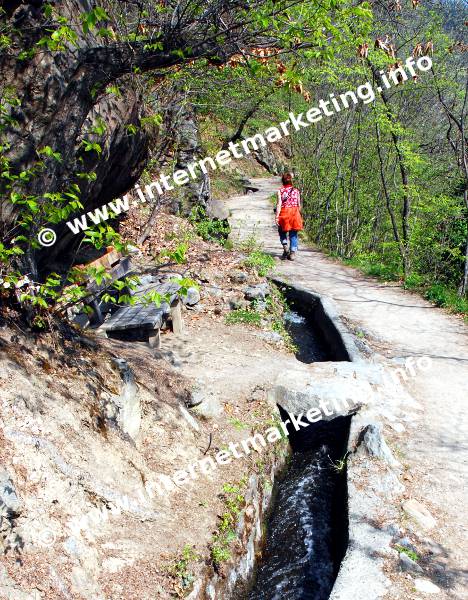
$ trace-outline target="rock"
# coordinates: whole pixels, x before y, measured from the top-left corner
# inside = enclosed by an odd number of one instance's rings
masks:
[[[435,556],[439,556],[444,554],[444,550],[443,546],[442,546],[431,539],[429,538],[421,538],[421,541],[424,545],[426,550],[431,554]]]
[[[382,425],[379,423],[373,423],[366,426],[362,431],[360,435],[360,440],[367,451],[369,455],[379,458],[383,460],[393,467],[401,467],[401,464],[394,458],[390,449],[386,443],[382,433]]]
[[[415,573],[423,573],[423,569],[418,565],[416,561],[413,560],[403,552],[399,552],[399,560],[400,568],[404,571]]]
[[[211,198],[208,212],[208,215],[211,219],[223,222],[228,225],[228,221],[230,214],[230,212],[226,205],[223,201]]]
[[[199,597],[200,592],[202,588],[203,583],[203,579],[197,579],[193,584],[191,593],[186,597],[186,600],[197,600]],[[162,598],[162,593],[161,596]]]
[[[113,396],[112,403],[117,407],[116,416],[117,424],[122,431],[127,434],[134,440],[139,433],[141,422],[141,408],[138,396],[138,387],[135,382],[134,375],[132,370],[124,359],[114,358],[113,363],[119,370],[123,385],[119,396]]]
[[[402,424],[401,423],[395,422],[394,423],[390,422],[389,425],[395,432],[399,433],[403,433],[406,431],[406,427]]]
[[[202,269],[198,274],[198,279],[203,283],[210,283],[213,281],[213,277],[212,273],[208,270],[206,269]]]
[[[370,404],[374,396],[373,389],[368,382],[352,375],[353,371],[349,371],[339,363],[332,365],[324,363],[314,363],[308,366],[307,370],[297,369],[290,369],[279,376],[275,386],[269,395],[272,401],[288,412],[297,415],[311,411],[312,419],[330,421],[337,417],[355,414],[363,405]]]
[[[447,566],[443,564],[437,563],[433,563],[431,564],[433,572],[438,574],[443,577],[447,575],[446,574]]]
[[[285,168],[282,162],[277,159],[271,149],[268,145],[266,146],[262,146],[255,150],[254,155],[255,159],[265,168],[271,173],[277,175],[286,169]]]
[[[425,506],[416,500],[415,499],[411,499],[406,501],[402,505],[403,510],[422,530],[429,530],[436,526],[436,521]]]
[[[182,296],[182,301],[184,305],[191,306],[197,305],[201,298],[200,293],[198,289],[194,287],[189,287],[185,296]]]
[[[137,247],[131,244],[127,244],[126,248],[128,253],[131,254],[138,255],[142,255],[142,254],[141,250]]]
[[[401,483],[396,473],[391,469],[387,469],[387,472],[381,476],[378,486],[379,492],[385,496],[398,496],[402,494],[405,490],[405,486]]]
[[[0,507],[5,505],[8,516],[18,516],[21,511],[21,502],[17,494],[13,483],[7,471],[5,470],[0,470]]]
[[[183,277],[180,273],[176,272],[169,272],[164,274],[164,276],[160,279],[163,281],[170,282],[183,279]],[[156,278],[157,282],[158,278]]]
[[[397,544],[406,548],[414,552],[418,552],[415,546],[413,545],[408,537],[404,537],[397,540],[396,543]]]
[[[234,298],[229,300],[229,309],[232,310],[236,310],[245,309],[249,306],[249,302],[245,300],[241,299]]]
[[[160,279],[160,278],[155,276],[146,274],[147,275],[143,275],[139,276],[139,281],[138,288],[142,288],[150,285],[159,283]]]
[[[204,401],[205,397],[203,390],[200,388],[196,387],[189,391],[188,397],[185,401],[186,408],[192,408],[199,405]]]
[[[267,308],[267,303],[264,301],[258,301],[256,305],[256,310],[262,312],[264,312]]]
[[[192,415],[188,412],[186,408],[182,406],[179,406],[179,409],[182,415],[182,416],[193,429],[198,432],[200,428],[197,422]]]
[[[97,574],[89,572],[90,571],[80,566],[73,566],[71,572],[70,578],[71,582],[72,590],[75,594],[88,600],[92,600],[98,598],[103,598],[102,592],[97,581]]]
[[[392,537],[396,537],[400,535],[404,532],[403,531],[397,524],[393,523],[390,523],[386,528]]]
[[[223,291],[220,287],[216,286],[210,286],[205,288],[205,292],[206,291],[208,295],[215,297],[222,297],[224,292]]]
[[[193,306],[187,305],[186,308],[191,311],[198,312],[203,312],[205,309],[205,305],[201,304],[203,303],[199,303]]]
[[[206,394],[202,403],[194,408],[194,411],[196,414],[206,418],[213,418],[218,417],[222,414],[223,410],[222,405],[220,401],[217,397],[212,394]]]
[[[251,301],[256,300],[265,300],[270,293],[270,287],[268,283],[263,283],[253,286],[249,286],[244,289],[244,294],[246,299]]]
[[[267,341],[275,343],[282,343],[283,341],[281,334],[271,331],[273,332],[260,332],[259,336]]]
[[[7,471],[2,469],[0,472],[0,552],[5,553],[10,549],[21,550],[23,545],[21,537],[16,534],[15,527],[15,519],[21,514],[22,505],[19,499],[12,481]]]
[[[236,271],[232,271],[229,276],[232,282],[241,284],[242,283],[246,283],[248,280],[248,274],[243,271],[237,270]]]
[[[244,177],[243,176],[241,182],[244,188],[244,192],[245,194],[258,191],[259,188],[252,183],[248,178]]]
[[[435,594],[440,592],[440,588],[428,580],[421,578],[416,578],[414,581],[414,586],[418,592],[429,594]]]

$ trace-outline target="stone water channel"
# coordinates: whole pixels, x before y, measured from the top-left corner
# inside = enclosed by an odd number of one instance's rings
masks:
[[[252,585],[235,596],[240,600],[323,600],[328,599],[347,548],[348,540],[347,485],[346,463],[342,460],[346,452],[351,417],[339,417],[330,421],[322,421],[298,432],[288,426],[292,454],[287,470],[275,485],[272,509],[266,525],[266,537],[261,558],[256,567]],[[326,335],[328,327],[317,327],[317,305],[311,307],[310,302],[305,303],[295,288],[285,288],[291,311],[286,317],[286,326],[299,349],[295,357],[302,362],[347,360],[346,352],[336,339],[336,332]],[[278,406],[284,422],[289,417],[284,409]]]

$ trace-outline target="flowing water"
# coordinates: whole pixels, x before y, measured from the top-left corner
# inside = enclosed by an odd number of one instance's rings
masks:
[[[284,315],[285,327],[295,344],[297,348],[295,355],[298,360],[304,363],[311,364],[309,363],[329,360],[333,360],[329,352],[325,345],[308,322],[308,319],[297,312],[291,310]]]
[[[292,452],[291,460],[285,475],[275,486],[275,498],[272,512],[267,524],[267,534],[261,561],[258,563],[254,587],[242,597],[246,600],[326,600],[329,596],[347,546],[348,539],[346,469],[340,462],[346,450],[350,419],[342,417],[329,422],[320,422],[298,432],[289,429]],[[303,362],[308,363],[333,359],[326,347],[317,334],[312,322],[297,312],[288,312],[285,321],[286,327],[298,348],[296,357]],[[284,421],[288,415],[280,409]]]
[[[310,440],[304,439],[293,442],[293,455],[285,477],[279,482],[274,507],[267,526],[267,537],[254,588],[247,596],[249,600],[326,600],[329,596],[347,545],[346,474],[339,461],[343,454],[343,439],[347,440],[348,419],[337,419],[340,423],[324,424],[312,434]]]

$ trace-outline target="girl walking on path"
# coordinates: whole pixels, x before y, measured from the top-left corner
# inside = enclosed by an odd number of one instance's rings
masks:
[[[283,254],[282,259],[294,260],[298,247],[298,231],[303,229],[303,223],[301,215],[301,202],[299,190],[293,187],[292,182],[292,176],[289,172],[282,175],[282,186],[278,192],[278,199],[276,209],[276,221],[281,242],[283,246]],[[289,252],[288,249],[288,235],[289,237]]]

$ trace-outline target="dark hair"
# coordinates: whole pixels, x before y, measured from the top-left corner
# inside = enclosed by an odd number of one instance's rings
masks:
[[[282,176],[282,181],[283,185],[292,185],[292,174],[288,172],[284,172]]]

